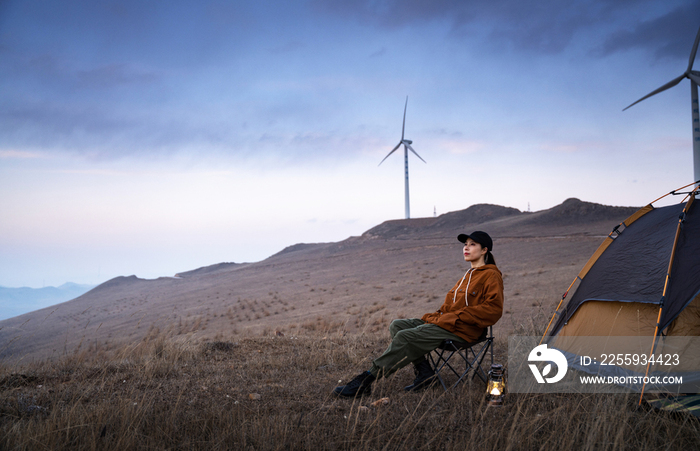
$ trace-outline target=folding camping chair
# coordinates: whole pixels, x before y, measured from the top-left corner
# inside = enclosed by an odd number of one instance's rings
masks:
[[[490,352],[491,360],[491,364],[494,364],[493,347],[493,339],[492,326],[489,326],[476,341],[468,342],[453,340],[445,340],[434,351],[429,354],[429,358],[437,377],[446,392],[448,389],[443,374],[449,369],[458,379],[451,388],[455,387],[461,382],[465,380],[469,372],[473,370],[472,379],[477,375],[486,384],[488,380],[488,375],[481,365],[487,353]],[[458,370],[462,361],[464,364],[464,371]]]

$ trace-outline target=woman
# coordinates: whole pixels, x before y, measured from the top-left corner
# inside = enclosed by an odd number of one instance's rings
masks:
[[[415,366],[416,379],[405,390],[410,391],[422,389],[434,382],[434,371],[424,356],[448,339],[471,342],[479,338],[485,328],[496,323],[503,313],[503,286],[502,275],[491,252],[493,248],[493,241],[486,232],[476,231],[471,234],[460,234],[457,239],[464,244],[463,253],[465,261],[470,262],[470,268],[461,279],[448,293],[443,304],[436,312],[426,314],[420,319],[415,318],[394,320],[389,327],[392,341],[386,351],[374,361],[370,369],[358,375],[346,385],[334,388],[334,393],[343,397],[352,397],[370,393],[372,383],[378,378],[386,376],[411,363]]]

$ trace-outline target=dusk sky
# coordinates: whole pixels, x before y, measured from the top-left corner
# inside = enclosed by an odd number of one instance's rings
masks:
[[[411,217],[429,217],[484,202],[533,211],[549,208],[571,197],[609,205],[640,206],[693,180],[690,89],[688,80],[623,112],[624,107],[683,73],[700,23],[700,2],[693,0],[547,0],[265,1],[100,1],[0,0],[0,285],[40,287],[68,282],[97,284],[122,274],[154,279],[218,262],[257,262],[295,243],[339,241],[404,214],[403,153],[399,151],[377,166],[400,139],[404,104],[407,95],[406,137],[427,164],[410,155]]]

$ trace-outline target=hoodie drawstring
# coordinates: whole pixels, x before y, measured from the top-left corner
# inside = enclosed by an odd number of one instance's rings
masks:
[[[465,290],[465,304],[467,304],[467,297],[470,283],[472,274],[475,268],[470,268],[465,274],[460,282],[458,286],[455,290],[453,299],[453,303],[455,303],[457,294],[458,291],[467,275],[469,273],[469,277],[466,289]]]

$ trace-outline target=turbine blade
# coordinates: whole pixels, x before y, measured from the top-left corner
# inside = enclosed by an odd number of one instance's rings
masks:
[[[687,76],[698,85],[700,85],[700,74],[698,74],[694,71],[691,72],[687,74]]]
[[[406,144],[404,145],[408,147],[408,149],[409,149],[422,161],[427,164],[422,158],[410,145]]]
[[[700,27],[699,29],[691,51],[687,71],[691,71],[696,55],[699,43],[700,43]]]
[[[401,141],[405,140],[404,139],[405,124],[406,112],[408,96],[406,98],[404,113],[403,118],[402,132]]]
[[[678,84],[682,80],[686,77],[686,74],[683,74],[652,92],[636,101],[622,110],[624,111],[628,109],[638,103],[650,97],[666,90]]]
[[[382,164],[388,157],[398,149],[401,144],[401,142],[398,143],[400,144],[398,144],[390,151],[388,155],[384,157],[384,159],[380,162],[378,166]]]

